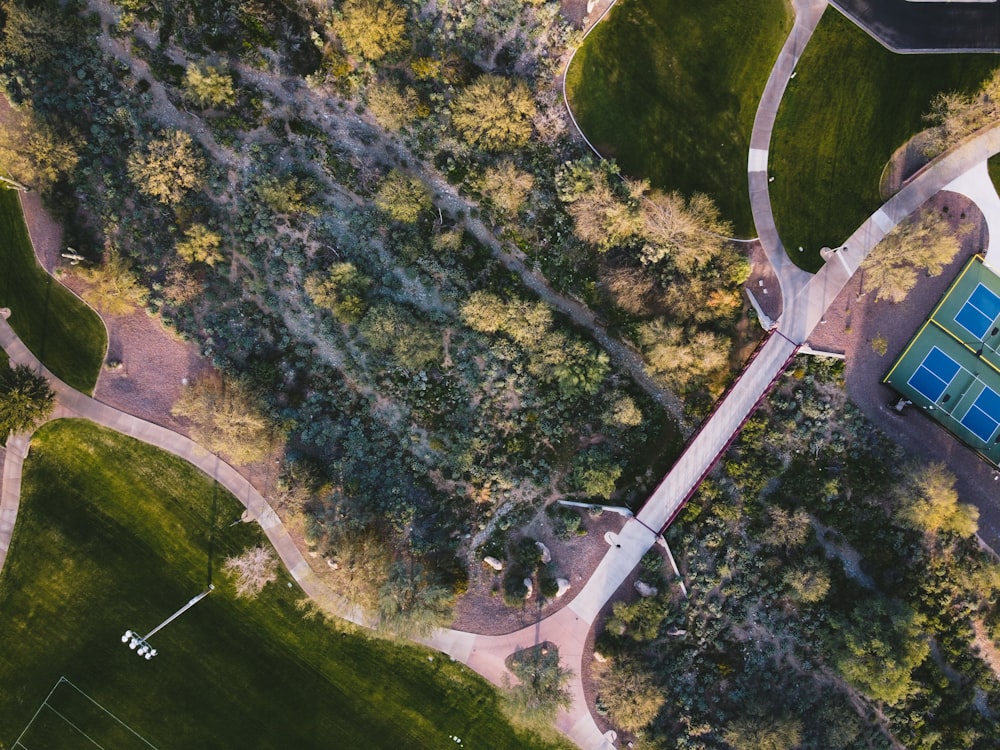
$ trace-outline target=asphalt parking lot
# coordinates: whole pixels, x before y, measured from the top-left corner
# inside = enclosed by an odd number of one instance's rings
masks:
[[[1000,2],[915,2],[903,0],[831,0],[831,4],[854,20],[891,49],[898,52],[947,52],[951,51],[982,52],[1000,52]]]

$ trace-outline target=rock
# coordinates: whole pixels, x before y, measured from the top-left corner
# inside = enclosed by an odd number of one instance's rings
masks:
[[[635,588],[641,597],[649,597],[654,596],[658,593],[657,589],[639,580],[637,580],[634,585]]]
[[[490,556],[486,556],[483,560],[485,564],[497,571],[501,571],[503,568],[503,562],[494,557]]]
[[[599,652],[595,651],[593,657],[597,662],[602,663],[606,663],[609,659]]]
[[[546,545],[541,542],[537,541],[535,543],[541,555],[541,562],[544,564],[551,562],[551,554],[549,550]]]
[[[529,599],[532,595],[533,591],[533,583],[531,578],[525,578],[523,582],[526,588],[525,599]]]
[[[335,570],[339,570],[339,565],[336,561],[329,559],[327,559],[327,563],[330,569]]]
[[[557,578],[556,581],[558,588],[556,595],[555,595],[557,599],[562,597],[571,587],[569,580],[562,578]]]

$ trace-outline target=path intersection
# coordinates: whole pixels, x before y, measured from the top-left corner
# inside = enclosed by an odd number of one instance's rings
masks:
[[[514,651],[548,641],[558,646],[563,666],[575,672],[570,685],[572,704],[558,715],[556,726],[584,750],[608,750],[614,747],[614,733],[602,734],[588,708],[583,687],[587,640],[598,616],[680,510],[788,365],[866,256],[890,230],[933,195],[972,172],[1000,150],[1000,124],[985,128],[927,164],[845,241],[829,253],[824,267],[813,276],[794,265],[783,247],[774,224],[768,192],[768,151],[778,106],[799,59],[826,8],[826,0],[793,0],[796,20],[769,77],[755,117],[748,157],[748,176],[753,214],[764,252],[779,278],[784,310],[748,364],[687,445],[683,453],[635,517],[628,520],[585,585],[565,607],[537,623],[506,635],[490,636],[440,628],[423,642],[461,661],[498,686],[512,678],[504,663]],[[333,594],[315,575],[266,499],[236,469],[182,435],[120,411],[75,391],[43,368],[4,320],[0,320],[0,343],[13,365],[25,364],[46,375],[57,395],[54,418],[83,418],[161,448],[187,460],[232,492],[246,506],[249,518],[258,521],[287,569],[306,593],[342,618],[367,627],[372,624],[360,609]],[[2,491],[0,495],[0,569],[8,550],[18,507],[22,464],[31,435],[10,436],[4,456]]]

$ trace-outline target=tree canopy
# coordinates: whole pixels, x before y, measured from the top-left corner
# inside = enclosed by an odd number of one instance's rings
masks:
[[[359,56],[373,62],[380,60],[387,55],[401,50],[406,44],[406,13],[404,9],[390,0],[348,0],[342,8],[340,17],[334,21],[333,28],[345,50],[350,54]]]
[[[220,67],[192,63],[187,68],[184,80],[185,96],[198,106],[206,108],[213,107],[233,106],[236,102],[236,95],[232,75]]]
[[[142,192],[165,204],[178,204],[188,192],[201,184],[205,169],[205,162],[196,150],[191,136],[180,130],[171,130],[148,143],[145,148],[130,153],[127,164],[129,175]]]
[[[0,365],[0,437],[29,430],[46,419],[52,412],[55,402],[55,394],[45,377],[36,373],[27,365],[19,365],[13,368]]]
[[[452,122],[461,135],[472,145],[486,151],[510,151],[526,144],[532,133],[532,119],[536,112],[536,106],[530,90],[524,81],[489,74],[481,76],[459,93],[452,104]]]

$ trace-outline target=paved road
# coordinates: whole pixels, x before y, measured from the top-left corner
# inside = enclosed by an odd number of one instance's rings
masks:
[[[991,1],[965,2],[941,2],[889,0],[830,0],[832,4],[885,46],[897,52],[993,52],[1000,51],[1000,4]]]

